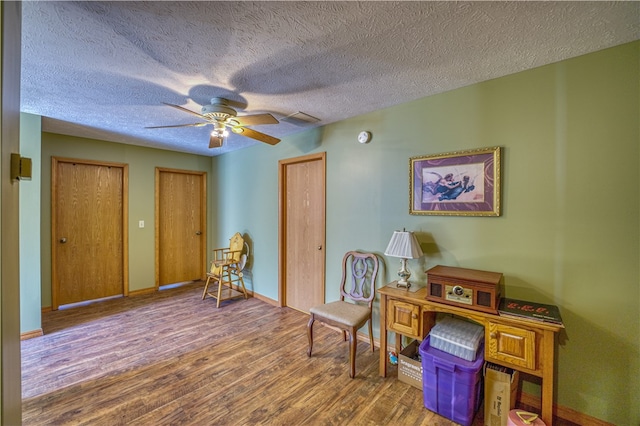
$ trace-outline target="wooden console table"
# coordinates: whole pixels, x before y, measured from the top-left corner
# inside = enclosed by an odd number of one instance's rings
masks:
[[[546,425],[551,426],[553,421],[552,409],[553,405],[555,334],[565,327],[561,325],[533,320],[508,317],[430,301],[426,299],[427,293],[426,288],[412,289],[397,288],[394,282],[379,289],[380,299],[380,326],[381,330],[379,374],[386,378],[387,368],[387,331],[396,332],[395,345],[396,354],[401,352],[401,335],[423,341],[436,321],[436,312],[451,314],[472,320],[485,327],[485,360],[542,378],[542,419]]]

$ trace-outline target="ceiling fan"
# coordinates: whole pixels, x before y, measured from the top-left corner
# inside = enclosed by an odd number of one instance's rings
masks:
[[[249,128],[245,126],[271,124],[279,124],[278,120],[270,114],[266,113],[241,116],[237,116],[237,112],[229,105],[230,101],[223,98],[215,97],[211,99],[211,104],[202,107],[202,112],[198,113],[178,105],[163,102],[164,104],[195,116],[206,121],[196,123],[145,127],[150,129],[155,128],[198,127],[209,125],[213,125],[213,129],[210,136],[209,148],[218,148],[222,146],[225,138],[229,134],[227,128],[233,132],[271,145],[277,144],[281,140],[271,136]]]

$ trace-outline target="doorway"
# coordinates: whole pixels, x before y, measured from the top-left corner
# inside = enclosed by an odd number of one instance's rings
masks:
[[[128,257],[127,242],[128,165],[124,164],[52,157],[52,289],[52,310],[64,305],[128,294]]]
[[[202,172],[161,168],[156,168],[156,207],[155,228],[156,242],[156,288],[171,284],[201,280],[205,277],[206,250],[206,172]]]
[[[279,161],[279,212],[279,296],[280,306],[286,306],[307,313],[311,307],[325,302],[325,242],[326,234],[325,211],[326,184],[325,180],[326,168],[326,152]]]

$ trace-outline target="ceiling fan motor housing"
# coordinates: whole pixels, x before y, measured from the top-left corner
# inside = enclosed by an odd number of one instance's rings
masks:
[[[202,115],[212,118],[216,118],[224,120],[228,118],[235,117],[237,114],[235,110],[227,105],[224,99],[220,98],[211,98],[211,105],[206,105],[202,107]]]

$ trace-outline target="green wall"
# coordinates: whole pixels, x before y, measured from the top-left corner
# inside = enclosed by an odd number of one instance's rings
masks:
[[[41,202],[42,306],[50,306],[50,156],[108,160],[129,164],[129,215],[130,291],[154,287],[154,170],[156,166],[209,171],[209,248],[224,244],[236,230],[248,235],[252,248],[247,281],[256,293],[275,300],[278,296],[278,160],[319,152],[327,152],[327,301],[336,299],[342,254],[351,248],[382,253],[394,229],[415,230],[426,257],[408,262],[416,281],[425,282],[424,270],[439,264],[504,272],[507,296],[560,305],[566,329],[559,337],[557,395],[558,404],[619,425],[639,425],[640,409],[636,402],[640,389],[640,105],[640,41],[382,110],[288,137],[275,147],[260,145],[212,158],[43,133],[42,138],[42,195]],[[408,212],[408,169],[409,157],[492,146],[502,146],[502,217],[409,216]],[[394,279],[398,259],[388,259],[379,286]],[[362,129],[374,133],[370,144],[360,145],[355,138]],[[379,333],[377,306],[374,315],[375,334]],[[136,228],[140,219],[148,224],[143,230]],[[528,384],[526,391],[536,393],[538,387]]]
[[[40,315],[33,315],[34,312],[40,313],[41,307],[41,258],[40,254],[41,246],[40,221],[41,203],[41,117],[32,114],[20,113],[20,155],[32,159],[32,179],[20,181],[19,186],[19,203],[20,219],[19,223],[20,265],[20,333],[38,331],[42,328]]]
[[[409,264],[417,280],[425,282],[424,270],[439,264],[504,272],[507,296],[560,305],[566,329],[559,337],[557,403],[618,425],[637,425],[640,421],[640,409],[636,402],[640,389],[640,293],[639,289],[640,107],[640,42],[636,42],[378,111],[290,137],[274,147],[258,146],[213,158],[214,170],[221,178],[235,176],[213,195],[221,207],[211,219],[217,235],[230,235],[240,228],[254,240],[253,285],[256,292],[277,300],[278,230],[278,160],[318,152],[327,152],[327,301],[336,300],[341,258],[345,250],[358,249],[382,253],[394,229],[415,230],[426,256]],[[409,157],[491,146],[502,146],[503,215],[498,218],[408,215],[408,165]],[[389,258],[380,285],[394,279],[398,260]],[[371,130],[374,139],[365,146],[355,140],[360,130]],[[526,391],[537,392],[536,386],[528,385]]]

